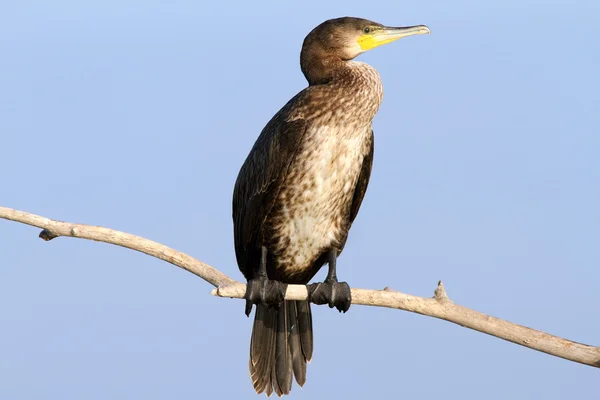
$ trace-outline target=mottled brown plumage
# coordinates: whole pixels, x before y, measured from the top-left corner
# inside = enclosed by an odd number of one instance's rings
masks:
[[[348,17],[327,21],[315,28],[305,39],[301,54],[301,67],[309,85],[288,102],[265,126],[241,169],[234,188],[233,213],[236,257],[240,270],[249,281],[262,279],[259,266],[263,256],[268,280],[305,285],[327,261],[334,266],[327,279],[336,283],[335,259],[343,250],[349,230],[357,214],[366,191],[372,167],[374,141],[371,123],[381,103],[383,90],[377,71],[365,63],[350,61],[368,47],[360,40],[374,40],[384,35],[385,27],[372,21]],[[306,379],[306,363],[311,359],[313,350],[312,321],[309,303],[304,301],[286,301],[278,308],[258,303],[252,335],[250,354],[250,372],[256,392],[280,395],[290,393],[293,375],[301,387]],[[371,31],[380,32],[378,36],[369,36]]]

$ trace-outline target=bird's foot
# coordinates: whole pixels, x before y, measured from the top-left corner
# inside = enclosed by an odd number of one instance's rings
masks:
[[[276,309],[280,307],[284,300],[287,287],[288,286],[276,280],[270,280],[264,277],[256,278],[248,281],[247,288],[244,298],[246,299],[246,307],[245,312],[248,317],[253,305],[266,305],[267,307]]]
[[[330,308],[336,307],[339,312],[346,312],[350,308],[351,302],[351,291],[349,285],[345,282],[326,281],[324,282],[307,285],[308,299],[312,303],[320,305],[324,304],[328,304]]]

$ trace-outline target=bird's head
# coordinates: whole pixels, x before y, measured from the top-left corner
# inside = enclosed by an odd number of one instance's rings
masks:
[[[429,27],[423,25],[400,27],[390,27],[365,19],[350,17],[343,17],[325,21],[313,29],[307,36],[304,41],[301,54],[301,66],[304,74],[310,82],[313,74],[319,70],[319,63],[330,61],[349,61],[364,52],[407,36],[430,33]]]

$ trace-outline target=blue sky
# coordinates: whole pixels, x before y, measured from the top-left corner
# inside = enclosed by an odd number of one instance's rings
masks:
[[[398,2],[333,1],[208,3],[188,1],[1,1],[0,5],[0,204],[61,220],[101,225],[148,237],[190,254],[240,280],[232,247],[231,195],[237,172],[263,125],[291,97],[306,85],[297,63],[303,37],[322,20],[347,15],[364,17],[389,25],[428,24],[433,35],[407,38],[360,56],[379,70],[387,94],[373,125],[376,137],[374,169],[369,190],[338,266],[339,276],[354,287],[394,289],[428,297],[442,278],[453,301],[483,312],[585,343],[599,345],[600,261],[600,116],[600,44],[600,3],[592,1]],[[210,286],[193,275],[142,254],[103,244],[63,238],[46,243],[36,238],[39,230],[0,220],[0,399],[152,399],[255,398],[247,371],[251,320],[244,316],[242,301],[210,297]],[[345,316],[324,307],[314,309],[315,353],[304,389],[293,388],[292,398],[375,397],[472,399],[589,398],[597,393],[598,370],[562,360],[441,321],[399,311],[355,306]]]

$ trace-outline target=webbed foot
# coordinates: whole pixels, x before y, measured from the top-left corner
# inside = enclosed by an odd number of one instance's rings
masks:
[[[259,304],[268,306],[270,308],[279,308],[284,301],[287,285],[275,280],[270,280],[264,277],[260,277],[248,281],[247,288],[244,298],[246,299],[246,307],[245,312],[248,317],[254,304],[260,305]]]
[[[308,295],[308,300],[317,305],[328,304],[330,308],[335,307],[340,312],[346,312],[350,308],[351,302],[351,293],[349,285],[345,282],[328,282],[327,280],[324,282],[307,285]]]

